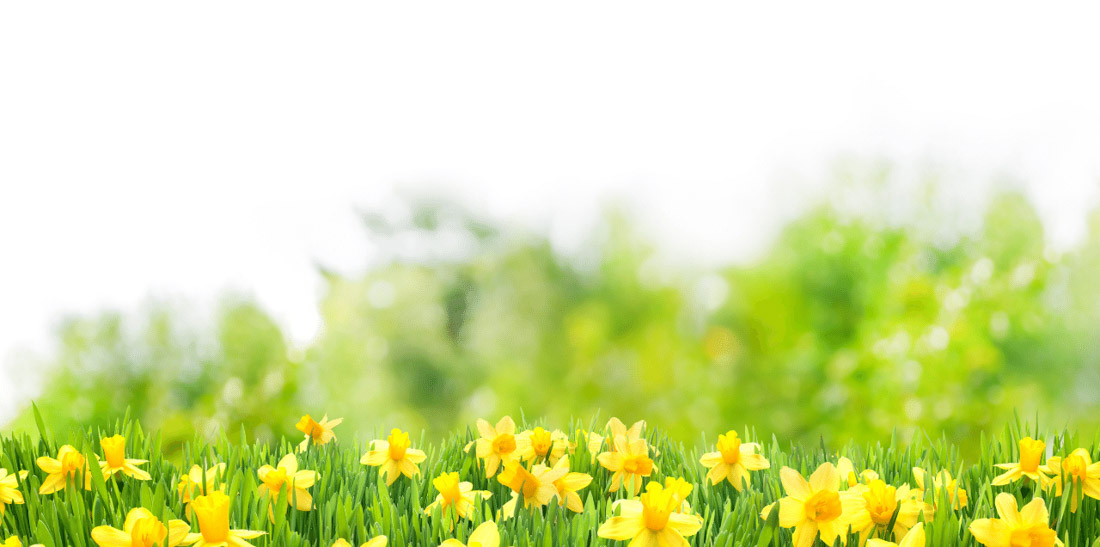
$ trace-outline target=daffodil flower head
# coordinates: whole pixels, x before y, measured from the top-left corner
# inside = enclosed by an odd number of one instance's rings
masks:
[[[683,499],[678,491],[674,489],[667,489],[655,482],[651,482],[646,486],[646,491],[640,498],[643,508],[643,516],[647,527],[651,530],[662,530],[667,526],[669,518],[678,510]]]
[[[900,539],[916,524],[924,508],[923,503],[914,496],[907,484],[896,488],[879,479],[875,479],[866,484],[857,484],[841,494],[841,499],[853,531],[859,533],[863,539],[873,534],[884,535],[888,529],[893,520],[893,537]]]
[[[625,424],[617,418],[613,417],[608,421],[607,428],[612,444],[612,449],[615,450],[615,439],[618,437],[625,437],[628,443],[644,438],[644,431],[646,424],[645,420],[640,420],[634,423],[630,428],[626,428]],[[654,457],[659,456],[659,452],[656,447],[650,447]]]
[[[881,480],[874,480],[859,494],[864,502],[872,521],[876,524],[884,526],[889,523],[897,506],[897,489]]]
[[[185,513],[190,519],[191,511],[190,506],[195,496],[205,495],[216,490],[224,491],[225,485],[221,483],[221,478],[226,467],[226,463],[219,463],[204,471],[199,465],[193,465],[187,473],[181,476],[177,488],[180,499],[185,507]]]
[[[504,470],[497,477],[498,482],[508,487],[515,493],[522,494],[525,499],[533,498],[540,485],[537,478],[522,465],[518,462],[512,462],[506,466]]]
[[[295,454],[287,454],[278,463],[276,467],[265,465],[258,470],[257,474],[262,483],[258,488],[260,495],[269,496],[272,501],[276,500],[283,489],[287,489],[287,498],[298,511],[308,511],[312,509],[313,502],[311,494],[306,490],[314,485],[318,477],[318,472],[309,470],[299,470]]]
[[[18,487],[20,483],[29,475],[28,471],[20,471],[14,474],[9,474],[6,469],[0,468],[0,519],[4,516],[7,504],[24,504],[24,498]]]
[[[183,540],[182,545],[189,545],[193,544],[197,547],[224,547],[230,545],[234,547],[251,547],[250,543],[245,540],[256,538],[266,533],[261,531],[231,529],[229,516],[230,500],[228,496],[218,490],[206,495],[197,497],[192,504],[192,508],[198,521],[199,533],[191,533]]]
[[[761,470],[770,468],[770,463],[762,455],[755,453],[759,448],[758,443],[743,443],[736,432],[731,430],[724,435],[720,435],[716,446],[717,451],[704,454],[700,459],[700,463],[709,470],[707,476],[711,483],[716,485],[724,480],[728,481],[736,490],[742,491],[745,486],[750,484],[751,478],[749,471]]]
[[[101,439],[101,444],[104,454],[104,460],[99,463],[105,476],[111,476],[121,472],[125,475],[138,480],[151,480],[151,475],[137,466],[148,462],[146,460],[126,458],[125,450],[126,440],[122,435],[116,435]]]
[[[867,547],[925,547],[926,543],[926,535],[923,529],[923,523],[917,523],[902,538],[899,543],[895,543],[877,538],[868,540]]]
[[[524,461],[536,461],[545,463],[552,466],[566,453],[569,443],[566,434],[557,430],[552,431],[539,427],[523,432],[518,436],[517,445],[524,447],[520,452],[520,458]]]
[[[671,492],[681,500],[680,512],[691,513],[690,505],[687,500],[695,486],[682,478],[674,477],[666,477],[663,488],[667,491]]]
[[[12,536],[0,543],[0,547],[22,547],[21,540],[16,536]],[[45,547],[41,544],[34,544],[29,547]]]
[[[309,414],[305,414],[296,425],[297,429],[305,434],[305,438],[299,446],[299,450],[305,450],[311,444],[318,446],[326,444],[332,441],[336,440],[333,429],[341,423],[343,418],[329,420],[325,414],[320,422],[316,421]]]
[[[1081,491],[1088,497],[1100,500],[1100,462],[1092,462],[1090,453],[1086,449],[1078,448],[1064,458],[1055,456],[1048,459],[1046,464],[1042,469],[1045,474],[1052,476],[1048,482],[1048,487],[1053,487],[1056,496],[1061,497],[1067,484],[1074,490],[1075,495],[1071,496],[1070,512],[1076,512],[1079,504],[1079,497],[1076,492]]]
[[[988,547],[1051,547],[1062,544],[1054,530],[1049,527],[1049,514],[1043,499],[1035,498],[1020,510],[1014,495],[1006,493],[999,493],[994,501],[999,518],[975,519],[969,526],[969,531],[979,543]]]
[[[585,473],[570,472],[554,481],[554,485],[557,491],[557,496],[559,500],[559,504],[574,512],[579,513],[584,511],[583,503],[579,496],[578,491],[588,486],[593,480],[591,476]]]
[[[381,472],[385,475],[387,485],[392,485],[400,475],[412,478],[420,473],[418,465],[426,459],[426,454],[419,450],[411,448],[411,442],[407,433],[395,428],[391,432],[386,441],[378,440],[372,442],[372,449],[359,460],[362,464],[382,468]]]
[[[594,464],[598,455],[603,448],[605,437],[595,432],[591,432],[581,429],[576,429],[576,442],[570,442],[569,447],[570,454],[575,454],[579,444],[583,443],[590,455],[590,461]]]
[[[36,462],[40,469],[44,470],[48,475],[39,488],[39,494],[44,495],[53,493],[64,489],[69,481],[78,481],[78,475],[83,477],[83,488],[91,490],[91,474],[85,457],[71,445],[65,445],[60,448],[56,459],[45,456],[37,458]]]
[[[774,504],[770,505],[760,514],[765,519],[778,504],[779,516],[779,525],[786,528],[794,528],[794,547],[809,547],[819,535],[826,544],[832,545],[838,537],[845,542],[848,525],[844,512],[844,505],[838,491],[839,475],[833,463],[825,462],[810,477],[808,481],[792,468],[785,467],[780,470],[780,478],[787,495]]]
[[[500,547],[500,539],[499,530],[495,522],[491,521],[487,521],[478,526],[471,534],[466,544],[454,539],[449,539],[440,544],[440,547]]]
[[[942,491],[946,491],[947,495],[955,509],[965,508],[968,504],[968,492],[960,486],[958,482],[946,469],[942,470],[934,476],[932,485],[926,485],[925,477],[929,474],[924,470],[918,467],[912,469],[917,487],[913,493],[915,497],[923,500],[926,496],[926,487],[931,486],[933,491],[933,499],[937,498]],[[931,518],[931,511],[934,507],[926,508],[926,519]]]
[[[846,457],[839,457],[836,466],[839,480],[838,485],[838,489],[852,488],[859,484],[867,484],[880,478],[876,471],[869,469],[865,469],[857,474],[851,460]]]
[[[636,440],[642,438],[642,434],[645,427],[645,421],[641,420],[637,421],[628,429],[622,421],[616,417],[612,417],[607,424],[607,428],[610,432],[612,438],[621,436],[625,437],[629,440]]]
[[[503,416],[494,427],[483,419],[477,419],[477,426],[480,437],[473,442],[476,446],[476,455],[484,464],[487,479],[493,477],[502,466],[519,459],[519,455],[527,448],[526,444],[530,439],[515,436],[515,424],[511,417]],[[467,451],[470,445],[466,447]]]
[[[628,436],[615,436],[614,441],[615,451],[601,453],[597,459],[603,467],[613,473],[609,491],[614,492],[624,485],[630,493],[639,493],[644,478],[651,474],[654,466],[653,460],[649,457],[649,449],[645,439],[636,439],[628,442]]]
[[[740,447],[743,445],[736,431],[730,430],[724,435],[719,435],[718,441],[716,446],[724,462],[728,464],[733,464],[738,462],[741,458]]]
[[[620,511],[620,515],[613,517],[601,525],[597,532],[599,537],[616,540],[631,540],[631,545],[655,545],[683,547],[689,545],[685,538],[694,535],[701,527],[703,522],[700,517],[679,512],[683,500],[676,490],[665,489],[659,482],[650,482],[646,487],[646,491],[637,499],[617,501],[612,505]]]
[[[992,485],[997,486],[1008,484],[1025,477],[1045,485],[1049,478],[1044,472],[1040,465],[1046,446],[1044,441],[1026,437],[1019,440],[1019,461],[1015,463],[995,464],[996,467],[1007,471],[993,479]]]
[[[674,477],[666,477],[664,484],[664,489],[669,491],[680,497],[681,500],[687,499],[690,495],[694,488],[694,485],[682,478]]]
[[[449,522],[454,518],[470,518],[476,507],[475,503],[478,498],[485,500],[490,498],[492,494],[487,491],[474,491],[471,483],[461,481],[458,472],[444,473],[433,479],[433,484],[439,493],[434,501],[425,509],[425,513],[431,514],[433,510],[438,507],[443,516]]]
[[[524,507],[541,507],[550,503],[558,493],[557,488],[554,483],[569,473],[569,464],[568,459],[561,459],[553,469],[540,464],[533,467],[531,471],[526,470],[518,461],[512,462],[506,466],[505,470],[498,475],[498,481],[508,487],[513,491],[512,499],[502,507],[503,518],[510,518],[514,512],[518,500],[522,499]]]
[[[190,526],[182,520],[169,520],[167,528],[161,520],[145,508],[136,508],[129,511],[122,530],[107,526],[96,526],[91,532],[91,537],[99,547],[149,547],[158,546],[173,547],[182,543],[189,534]]]

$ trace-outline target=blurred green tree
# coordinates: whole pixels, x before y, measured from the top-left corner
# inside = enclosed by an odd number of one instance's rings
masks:
[[[186,305],[161,301],[148,304],[139,314],[128,316],[109,311],[85,318],[71,317],[62,321],[58,329],[58,351],[52,362],[35,364],[48,370],[42,393],[35,401],[46,419],[60,432],[78,424],[109,426],[129,410],[147,428],[160,428],[165,448],[170,454],[197,432],[204,433],[223,427],[232,432],[243,428],[262,441],[274,440],[276,434],[286,433],[282,425],[296,420],[299,414],[297,373],[301,364],[290,360],[281,328],[254,302],[232,294],[224,298],[213,326],[192,323]],[[36,432],[29,408],[9,426]]]
[[[38,406],[58,426],[111,420],[129,406],[146,426],[161,428],[169,445],[218,425],[243,430],[260,440],[296,433],[292,426],[304,412],[346,418],[339,434],[374,433],[392,426],[442,433],[480,418],[520,412],[560,423],[595,413],[653,420],[684,440],[746,424],[793,441],[882,439],[896,429],[907,434],[921,427],[973,447],[980,431],[1011,417],[1014,408],[1081,428],[1097,426],[1100,403],[1100,359],[1093,327],[1100,318],[1100,213],[1092,218],[1088,240],[1063,259],[1048,248],[1037,213],[1023,195],[1005,191],[991,200],[977,228],[968,229],[936,207],[932,191],[900,213],[849,207],[846,200],[825,203],[789,223],[770,250],[754,263],[701,272],[662,263],[660,254],[621,212],[611,209],[582,252],[572,257],[555,250],[545,235],[495,225],[449,202],[414,202],[407,217],[363,214],[376,260],[367,271],[352,276],[323,269],[322,333],[305,348],[290,348],[278,325],[247,297],[227,296],[212,326],[193,319],[177,304],[159,303],[132,317],[110,312],[63,322],[47,378]],[[886,201],[880,182],[854,187],[873,203]],[[28,413],[15,422],[30,426]]]

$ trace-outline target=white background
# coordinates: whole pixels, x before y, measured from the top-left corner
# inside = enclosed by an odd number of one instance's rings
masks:
[[[995,177],[1012,174],[1039,206],[1055,245],[1070,246],[1082,235],[1085,213],[1096,204],[1100,156],[1100,35],[1096,10],[1054,2],[1017,8],[1007,3],[753,3],[751,7],[689,2],[478,2],[322,3],[193,1],[173,4],[146,2],[8,2],[0,6],[0,361],[0,422],[32,392],[4,381],[19,350],[46,351],[51,326],[62,313],[133,307],[152,294],[210,301],[228,287],[253,293],[302,344],[318,330],[316,262],[351,272],[363,267],[367,243],[353,211],[385,204],[411,187],[446,192],[501,220],[551,231],[558,246],[577,246],[608,199],[632,202],[649,232],[677,259],[702,264],[752,258],[785,219],[824,192],[829,168],[838,157],[883,158],[913,170],[929,161],[949,166],[960,200],[977,202]]]

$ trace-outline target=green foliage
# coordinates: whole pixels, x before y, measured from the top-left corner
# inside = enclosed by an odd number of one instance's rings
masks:
[[[223,483],[231,500],[231,528],[268,532],[256,545],[327,546],[342,537],[355,546],[379,534],[388,536],[390,545],[434,546],[451,537],[464,538],[483,520],[497,520],[505,546],[538,547],[548,545],[609,546],[626,544],[597,538],[596,529],[614,513],[613,502],[628,496],[626,492],[609,493],[610,474],[592,461],[584,442],[573,436],[577,451],[569,457],[574,471],[592,474],[594,481],[581,492],[585,511],[574,515],[553,503],[545,509],[519,509],[513,519],[501,519],[500,509],[511,493],[494,478],[486,478],[474,455],[463,448],[476,435],[470,430],[446,437],[441,443],[413,442],[429,455],[415,479],[400,478],[388,488],[376,468],[360,465],[359,458],[368,446],[347,439],[298,452],[299,469],[317,470],[320,478],[310,490],[314,500],[313,511],[275,510],[269,519],[269,504],[285,508],[286,499],[270,500],[257,494],[257,469],[295,450],[297,442],[284,439],[270,443],[251,443],[244,434],[235,444],[225,434],[192,440],[182,445],[182,465],[164,458],[159,432],[148,434],[137,424],[123,418],[104,428],[90,426],[54,439],[42,421],[38,441],[20,432],[0,440],[0,468],[32,471],[20,485],[26,504],[9,506],[0,524],[0,538],[13,535],[51,547],[92,545],[90,530],[99,524],[121,528],[129,509],[143,506],[164,520],[186,517],[176,486],[180,478],[193,463],[208,468],[221,461],[227,464]],[[914,466],[933,472],[950,470],[969,494],[969,505],[953,511],[946,492],[927,489],[925,501],[940,507],[926,524],[930,547],[976,546],[966,527],[976,518],[996,518],[992,499],[1000,492],[1012,493],[1023,504],[1042,493],[1028,480],[997,488],[989,485],[999,471],[992,464],[1017,461],[1016,447],[1021,436],[1047,437],[1054,455],[1063,456],[1083,445],[1096,460],[1100,455],[1100,438],[1085,440],[1069,432],[1043,436],[1038,429],[1014,424],[992,439],[982,438],[979,457],[972,466],[962,463],[957,446],[944,439],[931,440],[921,435],[904,446],[893,436],[888,444],[846,444],[838,449],[760,439],[770,469],[752,472],[752,486],[740,493],[724,482],[711,486],[698,459],[713,446],[686,446],[651,428],[646,437],[656,451],[653,480],[679,476],[696,485],[687,501],[705,524],[689,541],[692,546],[791,546],[792,530],[778,527],[775,510],[767,521],[759,516],[763,508],[784,495],[778,472],[786,465],[808,477],[820,464],[850,458],[858,470],[872,468],[889,484],[913,483]],[[144,459],[153,480],[143,482],[118,475],[105,481],[98,478],[87,492],[72,485],[52,495],[36,494],[45,474],[34,464],[38,456],[54,456],[61,443],[76,446],[95,466],[100,438],[118,433],[127,437],[127,456]],[[493,492],[471,519],[450,530],[439,515],[424,512],[436,495],[431,478],[455,470],[477,490]],[[1069,498],[1047,498],[1052,526],[1067,545],[1087,545],[1100,535],[1100,501],[1085,497],[1076,513],[1068,511]],[[572,422],[569,431],[598,429],[588,423]],[[747,442],[757,440],[748,428],[742,433]],[[520,424],[521,429],[547,423]]]
[[[906,439],[921,427],[954,440],[966,456],[976,456],[978,432],[1000,425],[1013,410],[1088,430],[1100,425],[1100,344],[1093,333],[1100,319],[1100,213],[1092,220],[1088,238],[1074,251],[1058,255],[1047,246],[1039,219],[1025,197],[1010,192],[995,197],[974,227],[961,224],[954,212],[938,210],[936,198],[889,200],[858,184],[791,222],[768,251],[750,264],[700,270],[662,265],[661,255],[622,214],[610,213],[581,252],[563,253],[543,235],[497,226],[448,203],[414,204],[408,217],[364,214],[374,261],[361,275],[323,270],[322,332],[303,347],[291,347],[275,322],[246,298],[229,297],[212,321],[190,318],[187,306],[158,303],[137,316],[112,313],[67,320],[60,330],[56,356],[24,366],[49,370],[39,402],[47,419],[60,427],[95,422],[128,404],[141,421],[160,430],[171,455],[193,434],[222,424],[266,442],[292,430],[267,424],[292,424],[300,409],[345,417],[344,431],[364,432],[392,422],[441,434],[481,416],[522,411],[560,422],[601,411],[623,416],[658,416],[676,439],[746,421],[784,438],[810,443],[823,436],[869,442],[897,430]],[[900,211],[852,208],[846,195],[871,193],[871,203],[905,202]],[[28,411],[14,425],[29,426]]]
[[[225,425],[235,429],[243,427],[264,441],[276,438],[266,424],[275,420],[294,423],[298,396],[297,363],[290,359],[281,329],[255,303],[236,297],[227,297],[218,313],[218,320],[213,328],[192,326],[178,308],[164,304],[154,304],[140,317],[126,317],[111,311],[89,318],[70,318],[60,326],[60,353],[46,382],[44,396],[37,401],[41,412],[54,424],[66,429],[85,421],[106,428],[105,416],[117,415],[122,408],[133,408],[137,418],[155,425],[162,434],[170,455],[197,431],[213,431]],[[31,422],[30,408],[12,426],[27,427]]]

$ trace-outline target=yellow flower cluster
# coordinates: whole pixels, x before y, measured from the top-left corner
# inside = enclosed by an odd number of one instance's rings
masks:
[[[247,539],[257,537],[265,532],[229,529],[229,498],[215,485],[226,464],[219,464],[204,473],[197,465],[180,480],[178,492],[191,518],[197,519],[200,533],[190,533],[191,526],[182,520],[170,520],[166,523],[145,508],[136,508],[129,510],[122,529],[97,525],[90,533],[92,540],[101,547],[150,547],[157,545],[172,547],[179,545],[234,545],[238,547],[248,547]],[[56,459],[45,456],[36,459],[37,466],[47,474],[39,489],[39,495],[49,495],[64,489],[70,484],[87,489],[91,488],[92,474],[86,458],[71,445],[60,446]],[[139,480],[151,480],[151,475],[139,467],[145,460],[125,458],[125,437],[117,435],[100,440],[104,455],[99,464],[104,479],[120,474]],[[27,471],[10,474],[4,469],[0,469],[0,517],[8,504],[21,504],[25,502],[18,488],[18,480],[26,479]],[[22,546],[20,540],[14,536],[2,543],[4,547]]]
[[[494,478],[511,491],[511,499],[467,536],[469,546],[498,547],[502,539],[496,522],[555,503],[575,513],[585,511],[580,492],[592,483],[592,475],[571,470],[579,448],[588,450],[587,466],[598,463],[610,476],[608,492],[624,491],[597,532],[599,537],[639,545],[687,546],[704,522],[688,502],[695,486],[680,477],[651,480],[659,453],[646,441],[644,420],[629,427],[613,417],[602,433],[578,431],[572,439],[565,432],[537,427],[517,433],[515,422],[507,415],[493,424],[480,418],[475,424],[479,436],[464,447],[476,457],[485,478]],[[935,473],[913,467],[913,484],[887,484],[874,469],[856,470],[851,461],[844,457],[822,464],[808,476],[786,465],[778,472],[785,495],[760,513],[765,520],[775,512],[779,526],[793,530],[794,547],[811,547],[819,539],[826,544],[846,543],[849,534],[857,534],[862,547],[925,547],[925,524],[940,510],[955,511],[968,507],[968,493],[946,468]],[[266,532],[230,528],[230,502],[223,483],[225,462],[205,468],[195,465],[179,480],[177,491],[188,520],[163,520],[141,506],[130,510],[121,529],[101,525],[91,530],[91,539],[100,547],[251,546],[248,541]],[[1004,486],[1020,480],[1033,482],[1036,492],[1073,496],[1069,510],[1076,511],[1083,495],[1100,500],[1100,462],[1093,462],[1088,449],[1078,448],[1063,458],[1050,456],[1043,464],[1046,444],[1026,437],[1018,442],[1018,462],[994,464],[1002,472],[991,481],[991,486]],[[1036,496],[1020,509],[1013,493],[1000,492],[994,502],[998,518],[973,519],[968,528],[975,541],[988,547],[1049,547],[1060,545],[1043,499]],[[276,508],[310,512],[314,506],[310,490],[320,477],[315,470],[300,469],[296,454],[290,453],[257,470],[258,494],[266,500],[273,522]],[[726,483],[739,492],[751,487],[753,473],[771,468],[757,443],[745,442],[732,430],[718,436],[714,451],[703,453],[699,460],[711,485]],[[387,485],[417,476],[428,455],[412,446],[409,434],[394,428],[385,440],[372,440],[360,463],[378,468]],[[448,471],[431,480],[438,495],[424,512],[444,519],[450,531],[458,519],[472,519],[492,495],[463,480],[458,472]],[[91,489],[94,475],[84,453],[64,444],[53,458],[44,455],[35,462],[46,475],[38,494],[46,496],[69,487]],[[121,475],[136,480],[151,480],[142,460],[126,458],[126,438],[116,435],[100,440],[99,472],[105,480]],[[340,419],[316,421],[306,414],[296,426],[305,436],[299,451],[333,442]],[[0,519],[9,505],[25,503],[19,486],[29,472],[0,470]],[[360,547],[386,547],[387,538],[379,535]],[[18,537],[0,543],[0,547],[22,546]],[[458,539],[448,539],[440,547],[464,547]],[[352,547],[341,538],[332,547]],[[948,508],[936,506],[946,499]]]
[[[999,464],[995,466],[1005,471],[991,482],[995,486],[1004,485],[1020,480],[1027,479],[1039,485],[1045,491],[1053,491],[1054,497],[1060,497],[1067,492],[1071,495],[1070,506],[1071,512],[1076,512],[1082,495],[1100,500],[1100,462],[1093,462],[1089,451],[1083,448],[1077,448],[1064,458],[1055,456],[1048,459],[1045,465],[1041,463],[1047,447],[1043,441],[1025,437],[1018,442],[1019,462]]]
[[[583,505],[578,492],[590,484],[593,477],[584,473],[571,472],[570,453],[575,451],[566,434],[558,430],[547,430],[541,427],[517,433],[515,423],[510,416],[505,416],[494,425],[480,418],[476,424],[480,437],[466,445],[465,450],[473,449],[488,478],[494,477],[512,491],[510,500],[503,505],[498,518],[506,519],[512,517],[519,508],[539,508],[555,502],[573,512],[583,512]],[[473,491],[469,482],[459,482],[458,473],[443,473],[432,482],[440,493],[435,502],[426,509],[430,513],[437,508],[448,518],[468,518],[475,507],[477,498],[488,499],[491,494],[486,491]]]
[[[830,545],[837,541],[844,544],[849,533],[858,533],[861,543],[873,547],[924,547],[927,537],[920,519],[931,520],[936,510],[935,504],[924,503],[926,487],[932,488],[932,499],[947,498],[953,511],[964,508],[968,505],[968,493],[946,469],[934,475],[920,468],[913,468],[914,489],[907,484],[896,486],[885,483],[874,470],[865,470],[857,474],[850,460],[841,457],[836,465],[827,462],[818,467],[807,479],[794,469],[787,467],[781,468],[780,477],[786,496],[764,509],[760,516],[766,519],[778,504],[778,520],[781,527],[794,529],[794,547],[811,547],[818,538]],[[976,519],[970,524],[969,530],[977,542],[988,547],[1051,547],[1062,544],[1049,524],[1049,516],[1043,498],[1034,498],[1021,511],[1013,494],[999,493],[995,504],[999,518]],[[1020,441],[1022,463],[996,465],[1007,472],[991,483],[997,485],[1035,474],[1037,482],[1051,471],[1038,469],[1043,447],[1030,439]]]
[[[92,486],[92,474],[85,457],[71,445],[60,446],[56,459],[45,456],[39,457],[36,461],[39,468],[48,475],[39,488],[39,494],[46,495],[63,490],[70,481],[90,490]],[[105,480],[119,473],[138,480],[150,480],[150,475],[137,466],[147,463],[147,460],[127,459],[125,452],[125,439],[120,435],[100,439],[100,444],[104,454],[99,463],[101,474]],[[78,475],[83,479],[78,482]]]
[[[611,474],[609,492],[625,489],[629,496],[639,494],[644,480],[655,471],[651,448],[644,436],[645,421],[638,421],[629,428],[616,417],[607,423],[607,438],[596,432],[578,432],[577,442],[572,442],[564,432],[538,427],[517,434],[514,421],[506,415],[494,425],[483,419],[477,421],[478,438],[466,446],[466,451],[473,447],[487,477],[497,476],[499,482],[512,490],[512,499],[502,506],[500,518],[509,519],[521,505],[524,509],[544,507],[555,500],[570,511],[583,512],[583,504],[578,492],[593,481],[587,473],[571,472],[571,459],[579,446],[584,446],[591,455],[590,463],[597,462]],[[702,519],[692,514],[686,499],[693,487],[682,479],[668,479],[665,484],[650,482],[638,499],[617,500],[613,506],[618,513],[600,527],[598,536],[610,539],[631,540],[633,545],[688,545],[684,538],[695,534],[702,525]],[[434,484],[441,494],[428,510],[455,508],[458,517],[468,517],[477,497],[487,499],[489,492],[474,492],[468,483],[458,483],[457,472],[437,478]],[[768,463],[754,453],[743,461],[739,458],[723,464],[723,476],[745,478],[748,469],[764,469]]]

